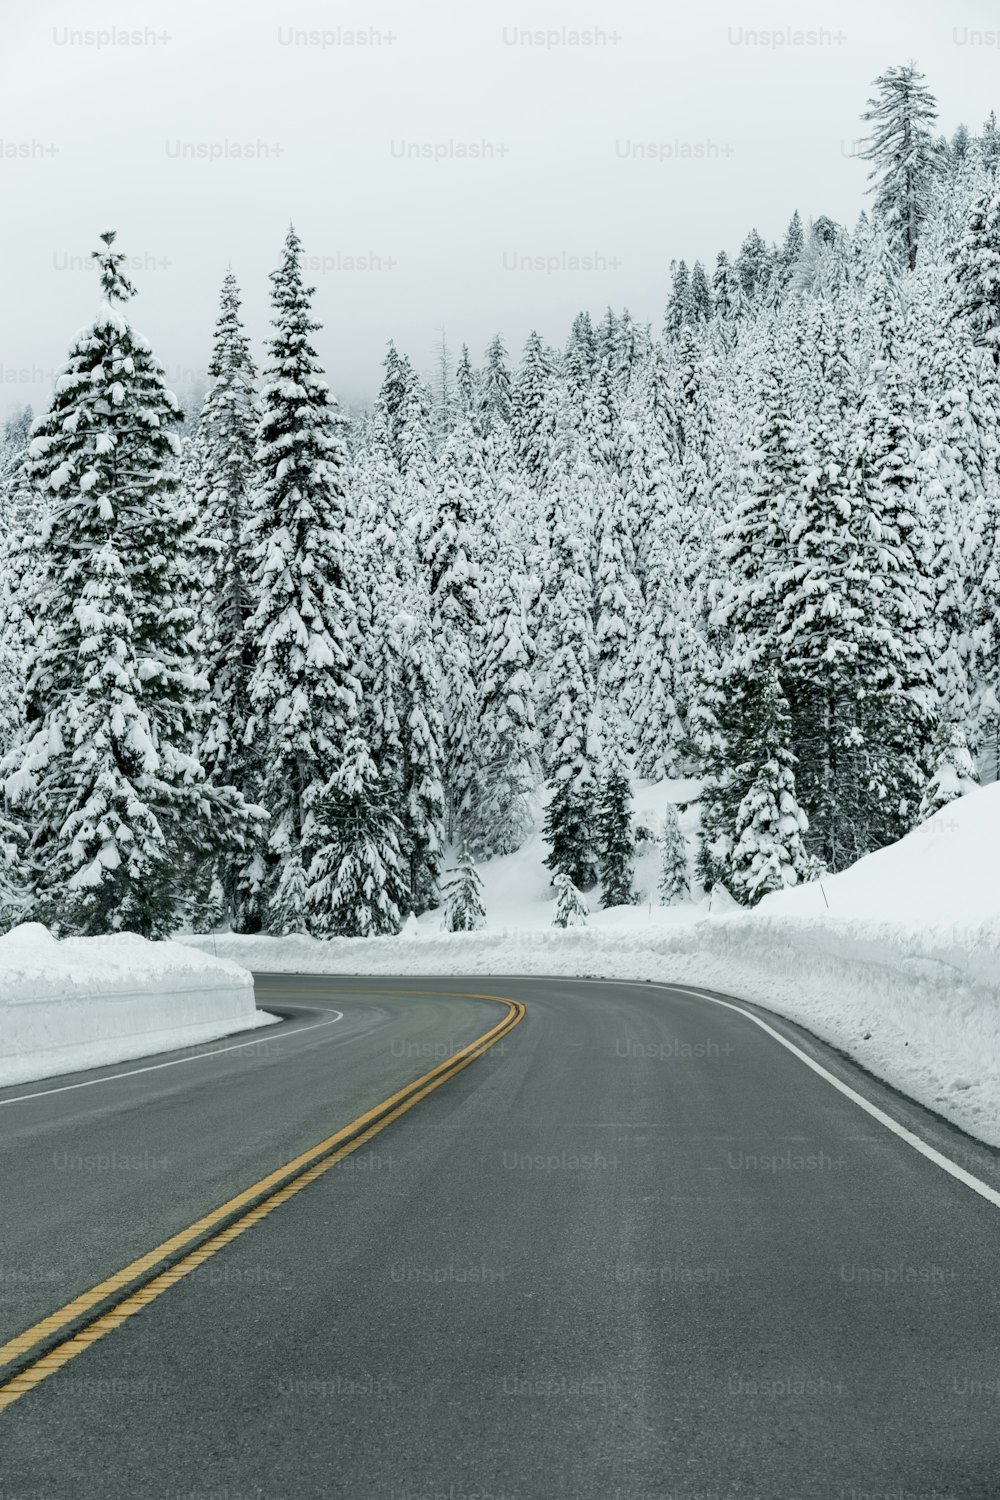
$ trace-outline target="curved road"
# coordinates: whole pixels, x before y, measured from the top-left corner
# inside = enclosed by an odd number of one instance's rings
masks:
[[[1000,1494],[1000,1171],[998,1156],[901,1098],[787,1022],[669,986],[518,978],[364,980],[257,976],[258,1002],[285,1017],[264,1034],[0,1092],[0,1343],[0,1498],[154,1497],[189,1500],[341,1496],[410,1500],[995,1500]],[[460,1068],[470,1043],[504,1025],[500,1040]],[[504,1006],[484,994],[523,1003],[523,1020]],[[897,1122],[895,1131],[849,1092]]]

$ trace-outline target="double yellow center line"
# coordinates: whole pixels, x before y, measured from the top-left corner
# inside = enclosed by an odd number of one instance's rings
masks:
[[[526,1009],[520,1002],[497,996],[452,994],[447,998],[492,1000],[506,1007],[507,1014],[495,1027],[401,1090],[76,1298],[0,1347],[0,1411],[9,1406],[142,1309],[286,1201],[367,1142],[493,1046],[522,1020]],[[406,994],[435,995],[439,992],[410,992]]]

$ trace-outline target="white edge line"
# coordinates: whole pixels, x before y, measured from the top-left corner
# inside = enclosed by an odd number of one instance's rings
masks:
[[[980,1180],[927,1143],[842,1081],[760,1017],[739,1005],[685,986],[639,981],[616,981],[645,989],[658,988],[690,995],[730,1009],[750,1020],[796,1056],[811,1069],[889,1130],[929,1160],[995,1206],[1000,1208],[1000,1192]],[[615,983],[611,981],[588,980],[595,983]]]
[[[156,1064],[50,1089],[43,1089],[0,1101],[0,1107],[62,1092],[114,1081],[165,1068],[196,1061],[259,1044],[261,1037],[254,1040]],[[307,1031],[332,1024],[343,1019],[343,1012],[334,1012],[330,1020],[301,1027],[285,1033],[285,1037],[297,1035]]]

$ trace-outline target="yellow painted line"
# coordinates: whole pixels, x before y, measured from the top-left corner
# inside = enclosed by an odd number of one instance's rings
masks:
[[[0,1347],[0,1364],[9,1363],[58,1333],[116,1292],[124,1292],[136,1279],[263,1194],[267,1196],[136,1291],[125,1294],[120,1302],[0,1386],[0,1411],[11,1404],[89,1346],[145,1306],[262,1218],[368,1141],[492,1047],[525,1016],[524,1004],[504,997],[455,993],[444,997],[492,1000],[509,1008],[502,1022],[412,1083],[150,1251]],[[416,994],[441,997],[440,992],[379,991],[384,994]],[[345,1140],[360,1130],[355,1140]]]

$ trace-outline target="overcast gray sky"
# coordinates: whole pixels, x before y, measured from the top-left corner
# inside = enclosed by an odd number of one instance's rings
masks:
[[[47,399],[51,373],[97,305],[89,254],[103,228],[116,227],[139,292],[132,314],[180,390],[206,365],[222,275],[231,261],[244,291],[246,320],[259,360],[268,331],[268,279],[291,218],[313,263],[320,351],[336,393],[347,405],[372,398],[390,335],[427,371],[442,326],[455,350],[466,340],[476,361],[497,329],[516,357],[531,326],[560,343],[576,310],[628,306],[641,320],[661,324],[671,258],[711,261],[755,225],[768,241],[781,236],[793,210],[853,223],[864,204],[866,166],[854,154],[871,80],[888,65],[915,59],[939,99],[941,127],[949,136],[962,119],[975,130],[1000,99],[1000,13],[982,0],[800,5],[618,3],[606,6],[563,0],[504,5],[438,0],[321,4],[249,0],[237,6],[178,0],[165,4],[4,1],[0,24],[0,164],[4,306],[0,346],[1,408]]]

